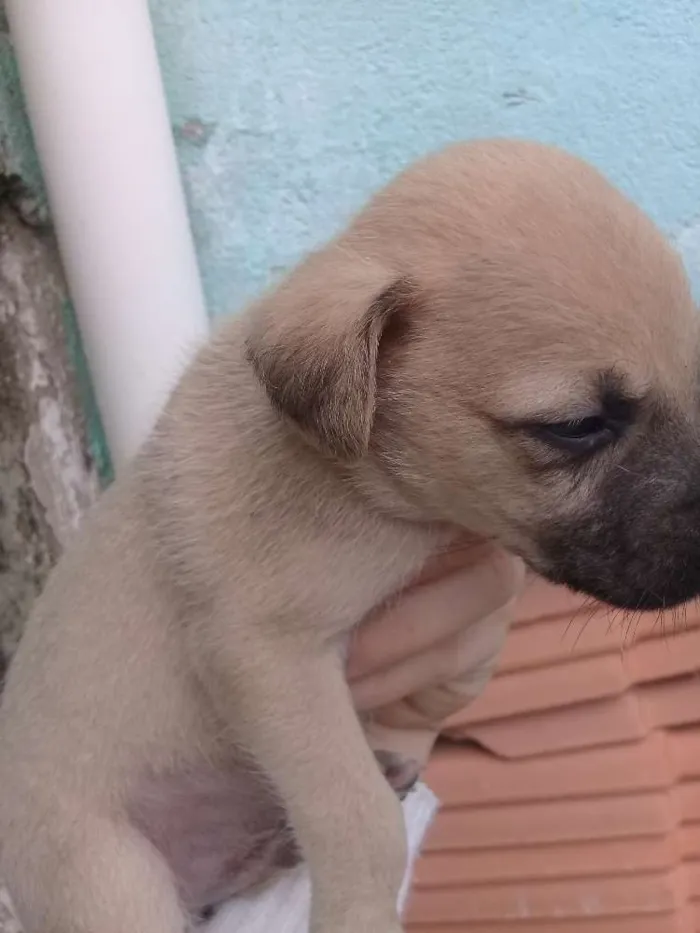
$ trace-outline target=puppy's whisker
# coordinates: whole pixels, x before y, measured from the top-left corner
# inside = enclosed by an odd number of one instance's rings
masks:
[[[634,638],[639,621],[643,612],[640,607],[646,600],[649,595],[649,591],[644,590],[641,595],[638,601],[637,606],[630,616],[625,632],[624,641],[625,648],[633,644]],[[632,633],[632,639],[629,638]]]
[[[612,634],[614,621],[612,608],[606,605],[603,608],[605,616],[606,624],[606,636],[608,637]]]
[[[618,610],[615,611],[616,629],[622,636],[619,646],[620,654],[624,656],[626,649],[624,633],[629,616],[629,610]]]
[[[680,613],[680,608],[674,606],[670,612],[671,630],[671,635],[675,635],[677,632],[678,624],[678,620]]]
[[[627,616],[627,610],[619,608],[614,608],[610,607],[608,611],[609,624],[608,629],[608,634],[610,634],[617,629],[621,628],[623,623]]]
[[[587,627],[596,614],[597,609],[597,605],[593,604],[582,624],[572,646],[572,652],[575,651]]]
[[[562,642],[566,641],[575,622],[583,616],[585,616],[581,629],[575,639],[571,650],[573,651],[576,647],[583,631],[592,617],[596,607],[596,602],[592,596],[586,596],[579,607],[574,610],[561,637]]]
[[[636,477],[640,475],[636,472],[626,467],[621,464],[615,464],[615,468],[619,471],[629,475],[635,476]]]
[[[651,633],[654,634],[658,628],[662,640],[668,647],[668,641],[666,629],[666,615],[664,610],[658,610],[651,629]]]
[[[567,638],[575,621],[579,617],[581,613],[581,609],[577,609],[572,613],[562,634],[561,639],[562,642],[566,641]]]

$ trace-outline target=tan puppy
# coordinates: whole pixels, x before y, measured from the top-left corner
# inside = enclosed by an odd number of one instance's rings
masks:
[[[311,870],[314,933],[397,933],[395,903],[405,861],[400,807],[373,758],[350,702],[341,660],[343,642],[360,618],[414,577],[429,557],[466,534],[496,539],[547,576],[626,608],[662,607],[693,597],[700,591],[700,515],[696,320],[680,262],[648,220],[589,167],[564,153],[534,144],[500,141],[455,147],[410,169],[376,197],[340,238],[306,260],[272,293],[223,328],[190,367],[140,458],[98,505],[76,547],[63,559],[34,612],[9,677],[0,720],[0,865],[29,933],[180,933],[187,913],[227,879],[227,804],[255,794],[254,768],[274,786]],[[206,867],[188,881],[174,840],[195,830],[186,818],[200,794],[216,809],[220,846],[209,840]],[[173,821],[170,834],[151,831],[166,812]],[[165,799],[179,804],[148,818]]]

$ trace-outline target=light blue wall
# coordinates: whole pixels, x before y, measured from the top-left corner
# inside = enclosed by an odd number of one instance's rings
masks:
[[[366,195],[408,160],[451,139],[487,135],[520,135],[560,143],[597,163],[680,242],[700,288],[700,0],[152,0],[153,13],[210,304],[215,314],[236,308],[306,250],[332,232]]]
[[[630,193],[679,242],[700,291],[700,0],[150,0],[211,312],[232,311],[341,223],[368,194],[408,160],[451,139],[495,134],[528,136],[561,144],[592,160]],[[0,15],[0,159],[36,188],[38,176],[21,107],[9,40]]]

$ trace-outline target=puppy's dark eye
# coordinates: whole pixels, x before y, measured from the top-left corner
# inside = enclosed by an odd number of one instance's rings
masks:
[[[619,433],[611,421],[601,416],[591,416],[585,418],[536,426],[533,430],[534,435],[542,441],[557,449],[574,455],[592,453],[616,439]]]

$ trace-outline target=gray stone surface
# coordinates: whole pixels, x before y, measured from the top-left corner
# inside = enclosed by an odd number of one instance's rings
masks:
[[[88,454],[81,410],[62,326],[67,298],[54,241],[48,229],[38,223],[30,199],[26,198],[19,183],[0,174],[0,678],[20,636],[24,619],[49,570],[98,490],[95,473]]]

